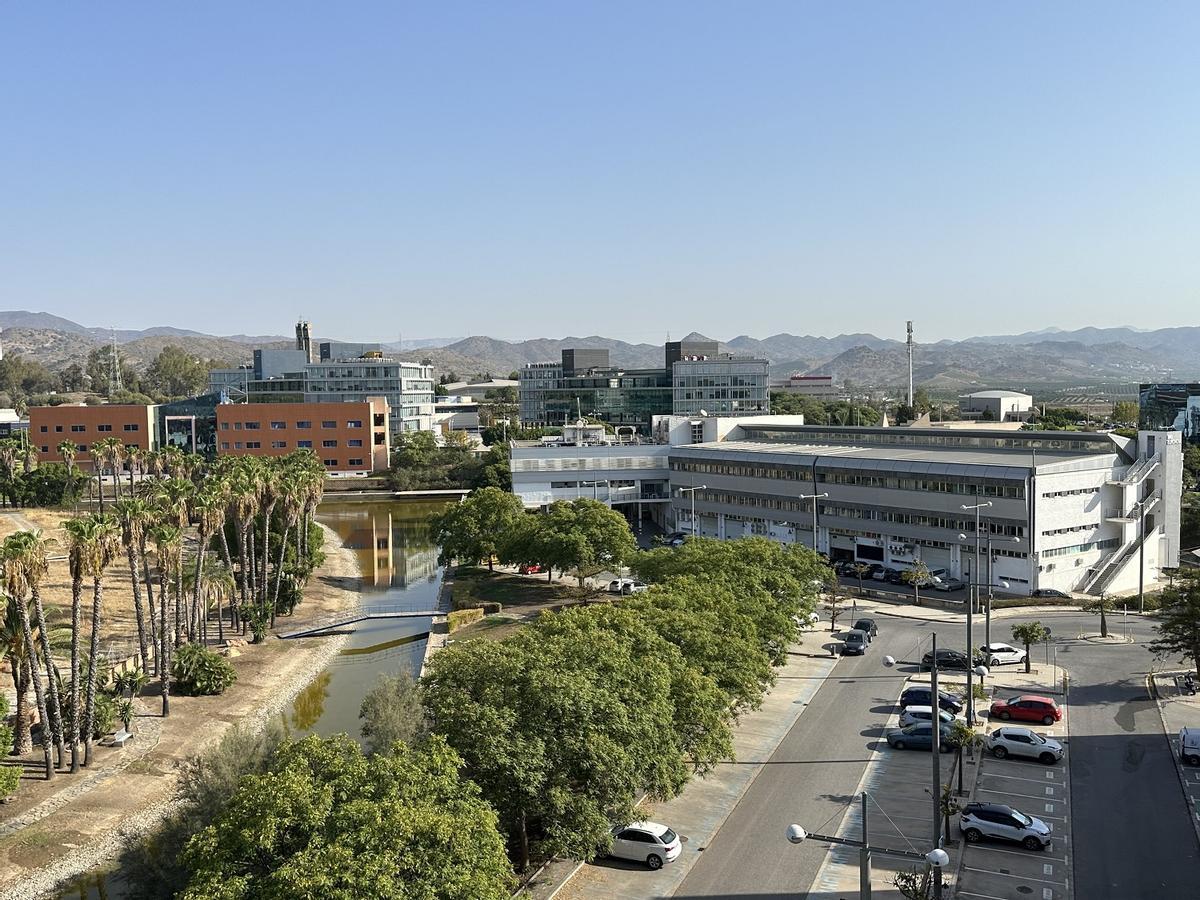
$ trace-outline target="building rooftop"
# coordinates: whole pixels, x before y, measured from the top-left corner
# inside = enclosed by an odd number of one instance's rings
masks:
[[[985,390],[964,395],[965,398],[986,399],[1023,398],[1032,399],[1031,395],[1021,392],[1005,390]]]

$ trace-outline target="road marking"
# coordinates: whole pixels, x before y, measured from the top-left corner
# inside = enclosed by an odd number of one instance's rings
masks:
[[[1053,803],[1045,803],[1045,812],[1049,813],[1053,813],[1055,808]]]
[[[1053,875],[1053,865],[1046,863],[1048,864],[1043,864],[1043,873],[1046,875]]]
[[[1032,851],[1025,851],[1002,847],[980,844],[970,844],[971,850],[976,850],[1001,853],[1021,856],[1026,859],[1030,858],[1035,853]],[[1066,856],[1061,857],[1048,854],[1045,850],[1036,854],[1036,858],[1048,858],[1065,864],[1068,860]]]
[[[1043,784],[1043,780],[1027,778],[1020,776],[999,774],[987,772],[988,773],[980,772],[980,778],[994,778],[1025,781],[1037,784]],[[1048,773],[1050,776],[1052,773]]]
[[[1046,787],[1045,792],[1046,796],[1053,797],[1055,793],[1055,789],[1052,787]]]
[[[1042,895],[1044,900],[1053,900],[1053,891],[1049,888],[1043,888]]]
[[[958,890],[955,896],[961,896],[981,898],[984,900],[1007,900],[1007,898],[1002,898],[991,895],[982,894],[963,890]]]
[[[1062,887],[1066,887],[1066,883],[1020,875],[984,869],[980,869],[963,865],[963,870],[977,872],[983,874],[994,875],[1021,880],[1033,881],[1044,884],[1050,884]]]
[[[1054,773],[1050,771],[1046,771],[1045,774],[1046,779],[1053,779],[1054,777]]]

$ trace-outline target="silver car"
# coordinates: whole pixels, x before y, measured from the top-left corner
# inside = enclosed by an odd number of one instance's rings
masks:
[[[932,722],[932,708],[927,705],[909,705],[901,712],[898,725],[902,728],[920,722]],[[954,722],[956,717],[950,712],[946,710],[939,710],[941,722],[948,726]]]
[[[649,821],[641,821],[613,829],[613,841],[608,854],[613,857],[642,863],[655,870],[676,859],[681,851],[681,842],[679,836],[667,826]]]
[[[996,758],[1001,759],[1011,756],[1036,759],[1048,765],[1062,759],[1065,750],[1058,741],[1044,737],[1028,728],[1017,726],[1006,726],[994,730],[986,735],[985,746]]]
[[[985,837],[1019,843],[1027,850],[1036,851],[1044,850],[1051,842],[1051,827],[1041,820],[1027,815],[1011,807],[999,804],[969,803],[963,808],[960,816],[959,827],[968,843],[977,843]]]

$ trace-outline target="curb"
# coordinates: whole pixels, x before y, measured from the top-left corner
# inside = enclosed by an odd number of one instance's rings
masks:
[[[1170,741],[1170,731],[1167,725],[1163,709],[1163,703],[1158,691],[1153,671],[1145,676],[1145,681],[1149,693],[1154,700],[1163,730],[1164,737],[1167,739],[1175,769],[1185,801],[1185,805],[1191,807],[1192,803],[1187,791],[1186,777],[1181,760],[1172,747]],[[1198,844],[1200,844],[1200,818],[1193,809],[1190,816]]]

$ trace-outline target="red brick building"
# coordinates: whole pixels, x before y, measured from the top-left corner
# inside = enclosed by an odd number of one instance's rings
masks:
[[[217,453],[221,456],[282,456],[300,449],[311,449],[322,461],[330,474],[368,473],[387,468],[390,454],[389,407],[385,398],[371,398],[364,402],[220,404],[216,408],[217,434]]]
[[[38,449],[41,460],[54,461],[62,459],[58,447],[63,441],[70,440],[78,447],[74,463],[83,470],[95,470],[90,451],[96,441],[115,436],[127,447],[137,447],[147,451],[155,446],[155,407],[143,405],[123,405],[107,404],[95,406],[68,405],[33,407],[29,409],[29,441]]]

